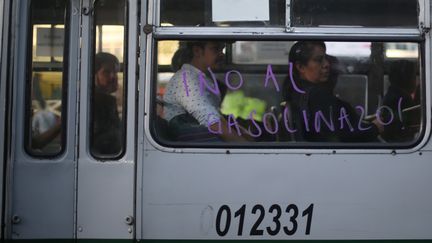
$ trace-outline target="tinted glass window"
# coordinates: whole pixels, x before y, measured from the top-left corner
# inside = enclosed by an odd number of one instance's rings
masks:
[[[30,17],[30,23],[28,47],[27,90],[27,111],[28,117],[27,121],[26,150],[31,154],[37,156],[51,156],[58,155],[64,147],[65,138],[64,127],[66,123],[66,114],[65,107],[67,95],[66,91],[67,83],[67,47],[68,31],[65,25],[69,6],[68,1],[60,0],[31,0]]]
[[[101,0],[96,3],[94,14],[94,44],[92,93],[91,106],[91,152],[94,157],[101,159],[114,159],[120,157],[124,151],[125,137],[125,125],[124,120],[126,116],[126,112],[125,99],[126,95],[125,82],[126,78],[125,47],[126,32],[125,23],[127,9],[126,1],[110,0]]]
[[[158,58],[160,64],[155,79],[155,92],[153,104],[152,132],[159,142],[172,146],[213,146],[266,144],[271,146],[292,147],[316,146],[321,147],[360,147],[411,146],[419,140],[422,130],[424,113],[422,92],[424,87],[421,71],[420,43],[411,42],[370,42],[284,41],[272,42],[250,41],[158,41],[158,52],[168,56],[166,46],[173,45],[172,62],[170,66]]]
[[[209,0],[160,0],[160,6],[161,26],[168,26],[237,26],[285,26],[285,13],[286,11],[285,0],[219,0],[215,1]]]
[[[291,20],[293,26],[309,27],[322,26],[353,26],[376,27],[416,27],[418,24],[417,0],[328,0],[324,1],[320,0],[292,0],[292,12]]]

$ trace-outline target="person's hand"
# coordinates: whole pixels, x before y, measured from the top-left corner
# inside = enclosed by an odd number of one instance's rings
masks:
[[[372,122],[378,129],[378,130],[381,135],[384,131],[384,126],[380,121],[379,123],[378,119],[374,119]]]

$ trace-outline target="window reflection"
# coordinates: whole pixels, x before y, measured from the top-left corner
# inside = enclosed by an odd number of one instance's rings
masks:
[[[107,52],[112,54],[118,58],[119,60],[123,60],[124,44],[124,26],[120,25],[98,25],[96,33],[96,52]]]

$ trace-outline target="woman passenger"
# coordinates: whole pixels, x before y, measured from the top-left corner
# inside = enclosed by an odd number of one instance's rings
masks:
[[[179,48],[172,59],[172,64],[173,68],[176,72],[167,85],[166,92],[163,97],[164,103],[164,108],[163,117],[168,123],[170,131],[174,136],[174,140],[187,141],[220,141],[220,139],[227,141],[245,141],[244,136],[238,136],[236,129],[229,130],[227,120],[223,117],[219,110],[224,92],[222,84],[218,83],[219,93],[209,91],[206,87],[201,91],[200,82],[200,76],[205,79],[206,83],[215,88],[213,73],[210,72],[220,68],[224,61],[224,56],[223,51],[225,44],[221,42],[209,41],[182,42],[181,43]],[[246,133],[239,127],[241,135]]]
[[[360,142],[375,141],[379,131],[377,125],[373,124],[359,124],[361,121],[354,108],[348,103],[338,98],[333,94],[334,80],[329,80],[334,76],[331,70],[331,64],[326,53],[326,47],[324,42],[316,41],[298,41],[291,49],[289,55],[289,60],[293,65],[293,77],[298,89],[294,89],[291,80],[286,80],[284,84],[285,99],[291,106],[295,122],[300,136],[303,140],[317,142]],[[333,127],[327,125],[321,117],[319,129],[316,129],[316,115],[322,115]],[[341,109],[346,111],[346,115],[340,116]],[[344,126],[340,127],[343,122]]]
[[[92,119],[93,117],[91,149],[96,156],[117,155],[121,152],[123,140],[122,122],[119,116],[116,99],[112,94],[118,90],[118,74],[120,67],[120,63],[116,56],[110,53],[100,52],[95,55],[95,72],[94,79],[93,108]]]

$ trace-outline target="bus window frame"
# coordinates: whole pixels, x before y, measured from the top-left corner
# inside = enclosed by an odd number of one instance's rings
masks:
[[[62,89],[61,93],[62,95],[61,100],[62,104],[61,111],[61,128],[60,135],[61,141],[60,145],[61,147],[59,152],[51,154],[35,153],[33,149],[30,146],[32,113],[31,115],[32,100],[31,96],[33,81],[33,47],[34,23],[31,17],[34,10],[32,7],[34,0],[33,0],[28,3],[28,15],[27,32],[31,38],[27,38],[26,47],[27,47],[25,61],[26,65],[25,82],[25,87],[24,114],[24,151],[31,157],[39,159],[53,159],[61,157],[65,153],[67,144],[68,111],[69,64],[70,48],[70,35],[71,31],[70,27],[71,23],[70,21],[71,17],[72,1],[68,0],[65,5],[64,28],[64,37],[62,71]]]
[[[294,20],[290,17],[294,15],[292,6],[296,4],[292,2],[294,0],[285,0],[285,25],[284,27],[286,32],[292,32],[298,29],[307,29],[311,27],[293,26]],[[153,12],[153,17],[152,21],[156,27],[161,27],[162,22],[161,21],[161,14],[162,16],[161,9],[162,11],[161,2],[163,0],[154,0],[149,2],[149,9],[153,8],[158,11]],[[426,9],[424,7],[427,5],[426,0],[417,0],[418,9],[422,10]],[[424,22],[422,22],[424,15],[420,10],[417,17],[419,17],[417,22],[420,27]],[[352,27],[369,28],[378,28],[374,27],[352,26],[348,25],[346,26],[337,26],[338,28],[342,27],[349,27],[354,28]],[[206,26],[213,23],[209,23],[210,19],[205,19],[203,24]],[[397,27],[387,27],[385,26],[381,29],[394,28],[399,28]],[[205,11],[208,11],[209,6],[205,6]],[[409,26],[405,26],[399,29],[407,28],[411,28]],[[234,27],[226,26],[223,28],[232,28]],[[315,28],[322,28],[320,25]],[[211,15],[211,13],[206,13],[206,15]],[[243,28],[248,28],[247,26]],[[195,27],[190,26],[193,28]]]
[[[123,22],[124,20],[123,43],[123,60],[119,60],[120,64],[120,68],[123,72],[123,89],[122,93],[123,99],[123,107],[121,115],[122,120],[122,124],[121,130],[123,134],[122,140],[121,142],[122,146],[121,150],[118,154],[114,155],[97,155],[92,151],[93,133],[94,121],[93,116],[93,112],[90,112],[89,113],[88,132],[89,136],[88,150],[91,157],[97,161],[102,162],[107,162],[105,161],[113,162],[118,161],[125,156],[127,149],[127,113],[128,92],[127,94],[128,86],[128,79],[129,75],[128,70],[128,47],[129,25],[129,0],[123,0],[125,4],[124,15]],[[90,45],[91,54],[89,63],[90,65],[90,80],[92,81],[90,85],[90,92],[89,107],[90,111],[94,109],[94,102],[93,95],[95,90],[95,86],[93,81],[95,77],[94,66],[94,61],[96,53],[97,46],[96,45],[96,37],[97,27],[95,19],[96,19],[96,6],[93,6],[93,15],[91,25],[91,47]]]
[[[405,27],[374,27],[352,26],[329,26],[307,27],[296,27],[292,26],[291,14],[291,0],[286,0],[286,26],[282,27],[253,27],[253,31],[248,30],[248,27],[193,27],[161,26],[161,0],[150,0],[148,6],[148,10],[151,14],[147,23],[155,28],[154,34],[157,35],[159,34],[167,37],[171,34],[178,35],[186,35],[190,34],[199,36],[199,32],[202,32],[218,34],[233,32],[241,36],[245,34],[248,35],[276,35],[282,32],[302,35],[315,34],[341,34],[357,36],[359,38],[364,34],[381,36],[391,34],[398,34],[410,36],[415,35],[421,35],[431,27],[431,23],[426,16],[430,16],[430,2],[427,0],[417,0],[418,6],[418,24],[417,28]]]
[[[145,113],[145,134],[151,145],[164,152],[217,153],[251,153],[251,147],[259,153],[299,153],[303,154],[318,153],[359,153],[360,151],[368,153],[411,153],[417,151],[427,143],[431,130],[431,124],[426,121],[431,121],[431,90],[430,69],[428,72],[425,67],[430,64],[430,38],[425,35],[430,25],[429,13],[430,3],[423,0],[418,0],[422,7],[419,12],[419,28],[372,28],[368,27],[350,28],[345,26],[339,27],[313,27],[291,28],[287,31],[283,28],[256,28],[251,29],[234,27],[175,27],[159,26],[159,17],[158,0],[149,1],[149,12],[154,14],[148,18],[148,24],[153,27],[153,31],[147,35],[147,43],[145,85]],[[380,146],[376,148],[378,143],[367,143],[363,146],[359,143],[337,146],[335,144],[327,143],[317,146],[311,143],[300,146],[291,146],[275,146],[270,142],[262,144],[252,142],[245,144],[231,144],[225,143],[196,146],[192,143],[185,144],[173,143],[172,141],[168,144],[155,137],[155,127],[153,123],[156,116],[156,97],[157,75],[156,42],[163,40],[207,40],[205,39],[224,40],[313,40],[336,41],[389,41],[393,42],[402,41],[419,43],[421,52],[419,59],[421,64],[422,89],[422,125],[420,129],[418,138],[408,146],[400,146],[396,143],[386,146]]]

